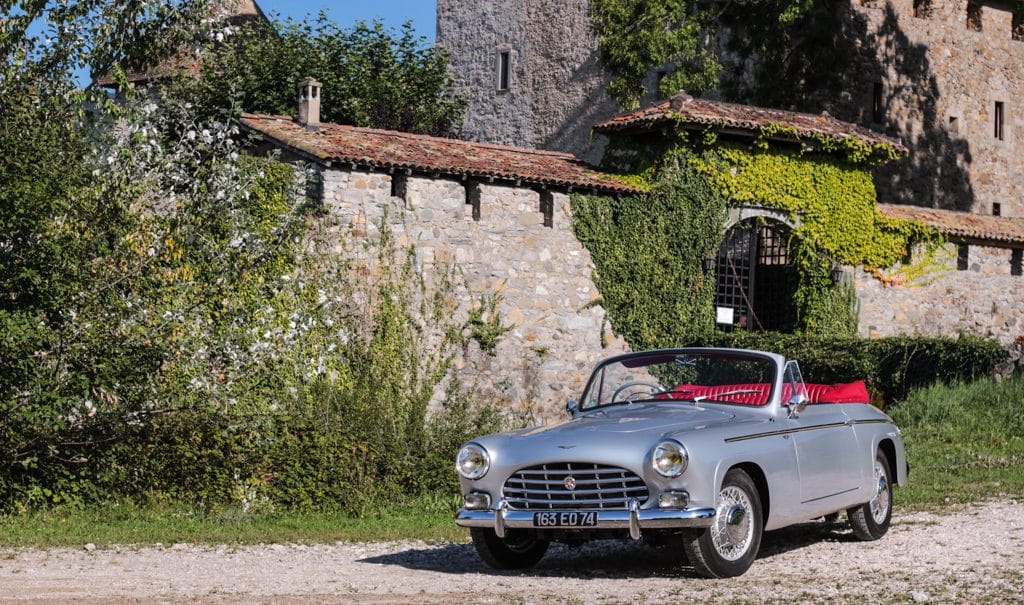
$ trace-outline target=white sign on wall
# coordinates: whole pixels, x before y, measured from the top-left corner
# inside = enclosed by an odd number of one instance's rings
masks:
[[[723,324],[732,325],[734,322],[734,309],[731,307],[716,307],[716,324]]]

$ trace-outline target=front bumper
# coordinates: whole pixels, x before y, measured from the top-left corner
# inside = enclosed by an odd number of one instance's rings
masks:
[[[640,509],[638,501],[631,500],[627,510],[599,510],[597,525],[578,528],[582,530],[597,529],[628,529],[632,539],[640,540],[642,529],[705,528],[714,524],[716,513],[715,508],[673,509]],[[489,510],[474,510],[460,509],[456,516],[456,524],[465,527],[493,527],[498,537],[504,537],[506,528],[537,528],[533,523],[535,511],[510,510],[505,501],[501,499],[494,508]]]

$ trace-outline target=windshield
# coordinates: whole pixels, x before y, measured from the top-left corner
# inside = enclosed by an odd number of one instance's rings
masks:
[[[707,401],[751,405],[766,405],[770,399],[776,371],[775,364],[771,358],[726,351],[668,352],[663,351],[624,358],[600,365],[591,377],[582,401],[581,409],[585,410],[618,403],[641,401]]]

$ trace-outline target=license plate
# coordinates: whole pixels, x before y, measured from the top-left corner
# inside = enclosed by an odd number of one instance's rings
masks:
[[[593,511],[552,511],[548,512],[535,512],[533,519],[533,525],[536,527],[579,527],[596,526],[598,519],[598,513]]]

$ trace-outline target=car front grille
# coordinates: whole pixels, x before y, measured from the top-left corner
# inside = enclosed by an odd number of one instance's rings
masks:
[[[521,510],[582,509],[612,510],[626,510],[630,499],[635,499],[642,505],[649,497],[649,491],[643,480],[635,474],[625,469],[590,463],[555,463],[521,469],[512,474],[506,481],[502,491],[503,497],[510,508]]]

